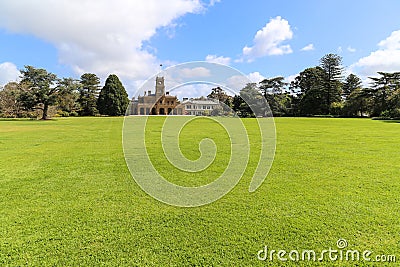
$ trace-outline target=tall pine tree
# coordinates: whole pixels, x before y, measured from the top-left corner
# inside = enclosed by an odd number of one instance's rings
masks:
[[[94,74],[90,73],[86,73],[81,76],[80,82],[81,86],[79,89],[79,96],[78,101],[81,107],[80,115],[87,116],[93,116],[98,114],[97,105],[97,100],[99,95],[100,87],[100,79]]]
[[[329,114],[331,110],[332,103],[340,101],[342,83],[341,81],[343,77],[342,59],[339,55],[333,54],[328,54],[320,59],[320,66],[325,72],[324,82],[325,98],[327,109],[325,112]]]
[[[357,89],[363,88],[362,87],[362,82],[360,78],[356,75],[351,73],[351,74],[348,75],[343,84],[342,93],[342,95],[346,98],[354,91]]]
[[[102,115],[117,116],[124,115],[129,103],[128,95],[124,87],[117,76],[111,73],[107,79],[105,85],[102,89],[100,93],[99,97],[97,101],[97,108]]]

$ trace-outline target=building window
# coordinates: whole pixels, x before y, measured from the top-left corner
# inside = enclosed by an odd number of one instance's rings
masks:
[[[208,106],[203,105],[203,109],[204,111],[207,107]]]
[[[191,105],[186,105],[187,110],[188,109],[191,109]]]

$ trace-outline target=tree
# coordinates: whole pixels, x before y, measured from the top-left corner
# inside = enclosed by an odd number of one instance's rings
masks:
[[[95,74],[89,73],[84,73],[80,78],[80,83],[81,85],[79,89],[79,97],[78,102],[81,108],[80,115],[87,116],[93,116],[98,114],[97,105],[97,100],[99,95],[100,89],[100,79]]]
[[[217,88],[212,88],[211,93],[206,97],[209,98],[214,99],[219,101],[220,102],[220,106],[212,111],[211,114],[212,116],[223,115],[230,115],[232,106],[232,101],[233,97],[229,95],[220,87],[215,87]]]
[[[271,109],[272,113],[276,116],[287,115],[291,107],[291,99],[287,92],[284,92],[284,87],[288,85],[284,80],[284,77],[274,77],[276,78],[266,79],[262,80],[259,87],[261,92],[266,99]]]
[[[12,118],[24,116],[23,115],[23,109],[21,104],[18,100],[21,93],[22,92],[20,86],[17,82],[11,82],[7,84],[6,84],[2,90],[0,90],[0,115],[3,117],[14,117]]]
[[[233,109],[237,112],[240,117],[258,117],[262,116],[263,117],[268,115],[269,109],[265,99],[261,93],[260,93],[256,83],[248,83],[240,92],[240,96],[235,95],[232,101]]]
[[[277,77],[269,79],[265,79],[260,82],[260,89],[264,96],[267,96],[267,94],[279,94],[283,92],[284,86],[286,86],[288,84],[284,82],[284,77],[278,76],[280,77]]]
[[[240,116],[240,111],[241,107],[244,102],[244,100],[239,96],[241,95],[234,95],[234,97],[232,99],[232,106],[231,106],[234,111]]]
[[[397,107],[393,107],[393,102],[388,99],[392,99],[392,95],[398,90],[400,89],[400,72],[389,73],[385,72],[377,72],[381,77],[369,77],[372,81],[371,89],[374,102],[374,108],[371,116],[381,116],[382,112],[388,113],[392,112],[390,110]]]
[[[225,100],[222,110],[223,109],[225,114],[229,116],[232,111],[233,107],[233,98],[234,97],[230,96]]]
[[[57,108],[62,111],[63,116],[65,114],[68,116],[72,114],[73,114],[77,115],[77,111],[80,109],[78,101],[79,94],[78,93],[78,88],[80,88],[80,84],[77,80],[70,78],[63,78],[58,82],[59,90],[59,96],[57,102]]]
[[[324,87],[325,79],[325,72],[321,67],[317,66],[318,67],[308,68],[299,73],[296,77],[294,81],[292,81],[290,86],[293,91],[297,92],[298,98],[298,110],[301,115],[307,115],[326,114],[328,109]]]
[[[212,88],[212,90],[210,94],[206,97],[218,100],[220,102],[226,103],[225,102],[232,96],[227,95],[225,91],[221,88],[219,87],[215,87],[217,88]]]
[[[48,119],[48,110],[50,106],[56,103],[59,91],[60,88],[55,84],[58,80],[56,75],[48,72],[44,69],[38,69],[31,66],[25,66],[25,70],[21,70],[22,78],[21,83],[28,88],[22,92],[19,98],[25,108],[29,110],[35,109],[39,109],[43,111],[41,120],[45,120]]]
[[[343,84],[342,91],[342,95],[346,98],[354,91],[357,89],[363,88],[362,87],[362,82],[360,78],[357,75],[353,74],[349,74],[346,78]]]
[[[322,85],[318,83],[314,84],[311,85],[311,86],[302,97],[299,104],[299,108],[300,114],[305,115],[316,115],[327,114],[327,110],[329,109],[327,106],[327,102],[325,101],[326,97],[326,94],[324,93],[324,89]]]
[[[257,91],[257,85],[254,83],[249,83],[242,89],[241,90],[239,95],[235,95],[232,100],[232,108],[237,114],[240,117],[246,118],[247,117],[254,117],[254,113],[249,105],[243,98],[247,99],[251,99],[252,92]]]
[[[393,118],[400,119],[400,89],[398,89],[394,91],[388,99],[389,110],[388,111],[389,117]]]
[[[342,82],[341,84],[343,69],[341,66],[342,62],[342,57],[335,54],[328,54],[320,59],[320,66],[324,71],[324,89],[326,97],[325,96],[326,105],[327,109],[325,113],[330,113],[332,103],[336,102],[340,102],[341,90]]]
[[[105,86],[101,89],[99,97],[97,101],[97,108],[102,115],[117,116],[124,115],[129,104],[128,96],[124,87],[117,76],[111,73],[108,77],[105,83]]]
[[[344,104],[343,111],[343,115],[353,117],[364,116],[370,113],[371,111],[371,95],[369,90],[368,89],[356,88],[348,95]]]

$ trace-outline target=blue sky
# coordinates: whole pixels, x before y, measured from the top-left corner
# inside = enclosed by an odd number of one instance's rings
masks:
[[[243,0],[200,1],[196,0],[150,0],[142,1],[116,0],[112,1],[102,0],[5,0],[0,3],[0,85],[18,78],[18,70],[27,65],[45,68],[61,77],[78,77],[85,72],[94,72],[104,80],[112,72],[120,77],[131,96],[144,81],[158,71],[158,66],[161,62],[165,67],[184,62],[204,60],[222,63],[232,66],[257,81],[265,77],[284,76],[289,80],[305,68],[317,65],[320,58],[327,53],[336,53],[342,56],[347,72],[353,72],[365,79],[378,71],[400,71],[400,0],[333,1]]]

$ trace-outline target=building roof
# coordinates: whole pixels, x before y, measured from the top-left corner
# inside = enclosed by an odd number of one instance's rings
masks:
[[[186,100],[181,103],[184,104],[190,104],[207,105],[218,105],[219,103],[217,101],[209,99],[202,100],[196,99],[188,99],[190,100]]]

